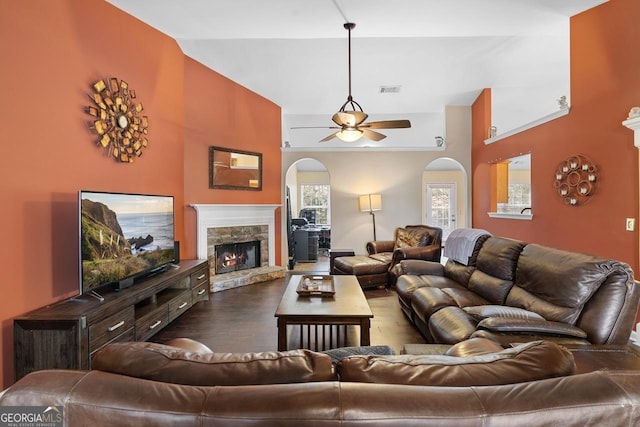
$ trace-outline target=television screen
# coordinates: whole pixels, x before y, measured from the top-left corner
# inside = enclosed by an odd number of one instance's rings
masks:
[[[115,284],[119,289],[132,285],[135,278],[164,269],[167,265],[175,261],[174,242],[174,205],[172,196],[80,191],[79,195],[80,239],[80,292],[84,293],[106,285]]]

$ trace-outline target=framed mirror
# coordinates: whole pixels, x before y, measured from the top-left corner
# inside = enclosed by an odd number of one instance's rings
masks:
[[[209,187],[217,189],[254,190],[260,191],[262,188],[262,154],[258,153],[219,147],[211,146],[209,153]]]

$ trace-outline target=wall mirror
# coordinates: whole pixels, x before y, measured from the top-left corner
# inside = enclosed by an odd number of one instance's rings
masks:
[[[491,210],[490,215],[497,217],[520,217],[524,219],[531,219],[532,215],[531,194],[531,155],[529,153],[494,162],[491,164],[492,169],[491,178],[492,183],[491,204]]]
[[[210,188],[223,189],[250,190],[262,190],[262,154],[258,153],[219,147],[211,146],[209,156]]]

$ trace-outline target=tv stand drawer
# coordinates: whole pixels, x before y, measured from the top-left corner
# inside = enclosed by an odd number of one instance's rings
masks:
[[[191,291],[183,292],[183,293],[169,302],[169,322],[174,320],[190,308],[193,304],[191,295]]]
[[[133,306],[130,306],[125,309],[98,322],[89,327],[90,347],[91,352],[117,337],[124,332],[134,327],[135,323],[135,312]]]
[[[142,318],[136,320],[135,324],[136,336],[136,341],[145,341],[150,338],[167,325],[169,322],[168,308],[166,306],[162,306]]]

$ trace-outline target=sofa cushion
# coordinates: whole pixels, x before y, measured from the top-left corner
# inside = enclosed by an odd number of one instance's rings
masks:
[[[475,332],[478,322],[474,319],[461,308],[456,306],[444,307],[437,311],[426,321],[431,339],[430,341],[437,343],[450,344],[454,344],[467,339]]]
[[[492,276],[480,270],[476,270],[471,275],[468,286],[469,290],[475,292],[494,304],[503,304],[508,293],[511,289],[513,285],[512,281],[503,279],[498,277]]]
[[[427,246],[430,240],[430,236],[427,230],[423,228],[419,227],[414,228],[412,227],[408,227],[406,228],[397,228],[396,231],[395,241],[395,245],[394,249],[422,246]]]
[[[92,369],[152,380],[180,384],[210,386],[290,383],[335,380],[336,376],[332,366],[331,356],[306,350],[295,350],[280,352],[242,353],[202,353],[190,352],[183,349],[155,343],[143,342],[123,342],[110,344],[97,352],[92,359]]]
[[[410,355],[386,356],[351,356],[340,361],[336,367],[341,381],[435,386],[475,386],[509,384],[532,381],[572,374],[575,370],[575,363],[572,355],[567,349],[549,341],[533,341],[498,352],[469,357],[462,357],[427,355],[418,356]]]
[[[496,237],[490,237],[484,243],[479,251],[476,263],[476,268],[481,271],[489,275],[505,280],[512,281],[515,279],[516,265],[519,261],[520,254],[527,243],[511,239]]]
[[[456,262],[448,259],[443,268],[443,274],[447,277],[464,287],[468,287],[468,283],[472,273],[475,271],[475,267],[471,266],[467,266]]]
[[[376,253],[369,255],[369,258],[373,260],[377,261],[384,266],[384,270],[386,271],[388,267],[387,267],[392,261],[393,253],[391,252],[379,252],[381,253]]]
[[[433,314],[444,307],[456,305],[453,299],[441,289],[437,288],[424,287],[416,290],[411,297],[410,305],[415,314],[426,323]]]
[[[524,249],[519,258],[515,283],[506,301],[508,305],[524,308],[538,313],[548,320],[574,324],[578,318],[585,303],[594,293],[611,272],[608,260],[594,256],[547,247],[535,244],[529,244]]]

